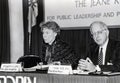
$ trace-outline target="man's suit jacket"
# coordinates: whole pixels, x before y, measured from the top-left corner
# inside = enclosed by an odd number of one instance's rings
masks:
[[[106,50],[105,61],[105,65],[99,65],[102,71],[120,71],[120,42],[112,39],[109,39],[109,40]],[[87,52],[87,57],[89,57],[92,61],[94,65],[98,65],[98,57],[99,47],[96,43],[92,43],[94,44],[91,44]]]

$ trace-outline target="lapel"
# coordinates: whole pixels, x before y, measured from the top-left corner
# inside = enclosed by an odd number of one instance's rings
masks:
[[[99,47],[98,45],[94,45],[96,46],[92,49],[95,49],[92,54],[92,57],[91,58],[94,64],[97,65],[98,63],[98,59]]]
[[[99,46],[97,46],[95,51],[96,57],[94,58],[97,58],[96,61],[97,63],[95,64],[98,64],[98,59],[99,50]]]
[[[108,61],[109,63],[110,57],[112,54],[112,50],[113,52],[112,47],[112,42],[109,38],[109,40],[106,50],[105,60],[105,64],[106,66]]]

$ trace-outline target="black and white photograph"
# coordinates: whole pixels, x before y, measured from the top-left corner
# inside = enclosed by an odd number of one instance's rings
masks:
[[[0,83],[120,83],[120,0],[0,0]]]

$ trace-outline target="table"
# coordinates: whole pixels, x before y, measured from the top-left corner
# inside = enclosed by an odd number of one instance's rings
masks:
[[[50,74],[38,73],[34,72],[28,73],[30,72],[15,72],[17,73],[13,72],[15,73],[9,72],[0,72],[0,83],[120,83],[120,75],[103,75],[105,76],[97,75],[64,75]]]

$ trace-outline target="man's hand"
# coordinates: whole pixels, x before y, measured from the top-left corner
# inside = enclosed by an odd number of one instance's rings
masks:
[[[87,60],[81,59],[79,61],[78,68],[82,70],[86,70],[90,72],[94,72],[96,70],[95,67],[95,66],[89,58],[85,59]]]

